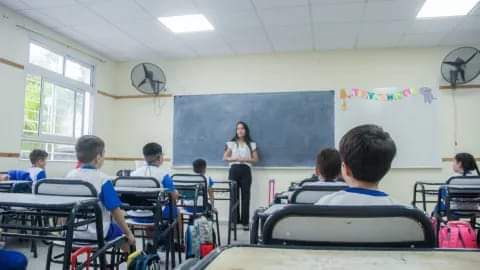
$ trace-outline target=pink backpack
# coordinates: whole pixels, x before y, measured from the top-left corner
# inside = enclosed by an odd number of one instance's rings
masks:
[[[462,221],[449,221],[447,224],[441,227],[438,236],[439,248],[478,248],[477,239],[477,233],[468,222]]]

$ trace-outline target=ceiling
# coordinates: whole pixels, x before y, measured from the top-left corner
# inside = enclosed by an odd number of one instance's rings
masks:
[[[112,59],[120,61],[137,60],[155,56],[170,58],[182,58],[206,56],[317,50],[366,48],[449,46],[456,45],[480,44],[480,3],[469,16],[422,20],[415,20],[416,15],[425,0],[0,0],[2,4]],[[157,21],[156,17],[192,14],[203,13],[215,27],[214,32],[205,32],[174,34]]]

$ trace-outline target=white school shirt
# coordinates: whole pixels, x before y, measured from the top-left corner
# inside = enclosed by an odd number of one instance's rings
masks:
[[[330,194],[321,198],[315,205],[338,205],[361,206],[384,205],[397,205],[397,203],[389,197],[389,195],[383,192],[378,190],[359,188],[347,188],[341,191]]]
[[[103,230],[104,237],[106,237],[110,227],[111,221],[111,215],[109,211],[120,206],[121,203],[116,193],[113,188],[113,185],[111,181],[112,177],[110,177],[96,169],[92,168],[81,168],[70,171],[65,178],[87,181],[93,185],[99,194],[100,206],[102,212]],[[97,239],[96,228],[95,222],[87,225],[86,231],[82,228],[74,232],[74,238],[94,240]]]
[[[231,150],[232,153],[231,158],[251,158],[252,156],[252,152],[256,150],[257,148],[256,143],[254,142],[250,142],[251,152],[250,149],[246,143],[241,143],[241,144],[234,141],[230,141],[226,143],[227,148]],[[230,166],[234,164],[243,164],[247,165],[251,167],[251,164],[247,162],[230,162]]]
[[[162,187],[170,191],[174,191],[174,186],[172,180],[170,176],[171,174],[170,170],[161,168],[156,166],[147,165],[145,166],[140,167],[131,173],[131,176],[144,177],[152,177],[156,179],[160,183]]]

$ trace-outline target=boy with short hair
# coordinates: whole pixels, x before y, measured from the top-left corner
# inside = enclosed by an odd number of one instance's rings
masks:
[[[2,178],[2,180],[30,180],[34,182],[41,180],[46,178],[46,170],[45,172],[46,165],[46,161],[48,157],[48,153],[44,150],[40,149],[33,149],[29,155],[29,158],[32,165],[33,166],[26,171],[20,170],[12,170],[8,171],[8,175]]]
[[[192,164],[194,173],[201,175],[207,178],[208,191],[208,195],[210,203],[213,205],[214,197],[214,193],[212,189],[214,182],[212,178],[208,176],[206,176],[207,164],[205,160],[203,159],[196,159]]]
[[[171,194],[173,199],[175,199],[179,196],[175,190],[175,187],[171,178],[168,171],[160,168],[164,161],[162,148],[160,144],[153,142],[151,143],[147,143],[143,148],[143,153],[146,165],[136,169],[136,170],[131,173],[131,176],[152,177],[158,180],[163,188],[167,189]]]
[[[316,204],[319,205],[391,205],[396,203],[388,195],[377,188],[381,180],[391,168],[391,164],[396,154],[396,146],[389,134],[380,127],[375,125],[362,125],[352,129],[345,134],[340,142],[340,153],[342,160],[342,175],[349,187],[345,190],[328,195],[320,199]]]
[[[81,163],[80,168],[72,170],[68,173],[67,178],[72,179],[77,179],[86,181],[92,184],[98,192],[101,204],[104,236],[107,241],[112,240],[124,234],[125,234],[130,245],[135,245],[135,238],[125,221],[124,212],[120,207],[121,203],[110,179],[107,175],[98,170],[103,166],[105,149],[105,145],[102,139],[96,136],[90,135],[85,135],[78,139],[75,147],[77,158]],[[96,239],[96,225],[91,223],[85,231],[75,231],[75,238],[84,239]],[[110,222],[111,216],[116,223]],[[129,250],[125,246],[124,250]]]
[[[341,172],[341,160],[339,152],[333,148],[326,148],[319,152],[316,158],[316,163],[315,174],[309,179],[304,180],[302,185],[321,185],[336,184],[344,182],[339,180]]]

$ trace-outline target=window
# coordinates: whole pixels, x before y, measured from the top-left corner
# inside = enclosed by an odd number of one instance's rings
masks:
[[[83,135],[88,134],[90,129],[90,122],[92,98],[92,87],[93,67],[76,60],[66,55],[60,55],[31,42],[29,63],[35,67],[27,69],[25,97],[23,135],[20,158],[27,158],[32,149],[38,148],[46,150],[49,154],[49,160],[75,160],[74,146],[76,139]]]

